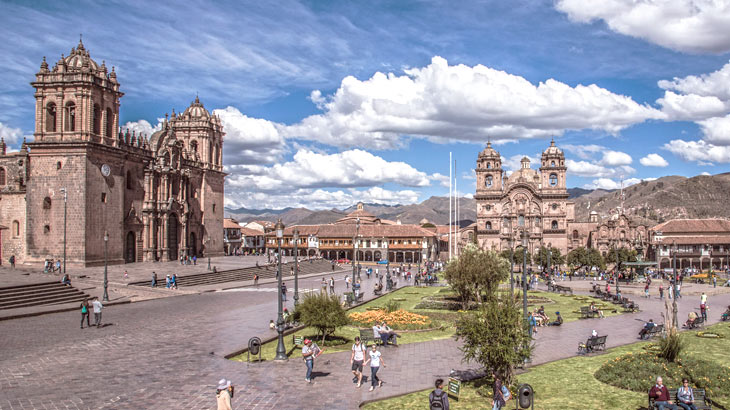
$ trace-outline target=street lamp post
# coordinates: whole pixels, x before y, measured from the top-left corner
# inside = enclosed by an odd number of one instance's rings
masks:
[[[293,233],[294,241],[294,245],[295,263],[294,268],[295,278],[294,289],[294,303],[295,307],[298,306],[298,298],[299,300],[298,291],[298,252],[297,247],[299,239],[299,231],[295,228]]]
[[[547,252],[547,260],[548,274],[551,275],[552,275],[551,256],[552,252],[551,243],[548,243]]]
[[[103,284],[104,286],[103,301],[109,301],[108,294],[108,278],[107,274],[108,274],[107,270],[108,260],[107,256],[108,246],[108,239],[109,239],[107,230],[105,231],[103,239],[104,241],[104,280]]]
[[[673,269],[674,283],[672,287],[673,299],[673,324],[676,330],[677,326],[677,291],[676,293],[677,280],[676,257],[677,251],[676,240],[673,240]]]
[[[67,240],[66,236],[67,216],[67,188],[61,188],[61,192],[63,193],[64,197],[64,218],[63,241],[63,274],[66,274],[66,248]]]
[[[356,233],[353,239],[353,248],[352,271],[352,276],[353,280],[355,279],[357,259],[357,248],[358,250],[357,241],[359,238],[360,218],[359,220],[359,216],[356,220]],[[358,267],[357,272],[357,279],[360,280],[360,270]]]
[[[528,287],[527,284],[526,271],[527,267],[526,264],[526,260],[528,241],[528,233],[523,230],[522,233],[523,259],[522,279],[523,297],[523,314],[526,326],[527,326],[529,335],[532,336],[532,330],[529,324],[528,316],[527,303],[527,291]]]
[[[511,230],[510,231],[509,243],[510,249],[510,285],[511,293],[514,294],[514,241],[513,236]]]
[[[618,248],[615,248],[616,266],[615,284],[616,290],[616,292],[617,296],[620,292],[619,285],[619,273],[620,271],[619,266],[620,268],[619,252]]]
[[[277,329],[278,337],[278,342],[276,352],[275,360],[280,361],[284,361],[288,360],[283,338],[284,328],[282,294],[281,290],[282,288],[282,266],[281,249],[283,237],[283,232],[285,227],[280,218],[275,227],[278,246],[278,251],[279,255],[278,260],[278,286],[276,291],[278,303]]]

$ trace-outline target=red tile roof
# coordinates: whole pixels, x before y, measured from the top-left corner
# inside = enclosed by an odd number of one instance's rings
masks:
[[[674,219],[654,226],[651,230],[655,232],[670,233],[730,233],[730,221],[722,219]]]

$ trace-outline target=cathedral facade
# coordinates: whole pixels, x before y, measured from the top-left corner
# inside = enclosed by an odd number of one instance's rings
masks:
[[[181,114],[167,115],[161,129],[149,137],[119,130],[120,86],[113,66],[110,72],[104,62],[99,66],[81,42],[67,56],[63,56],[50,68],[44,57],[34,82],[36,100],[34,141],[22,145],[20,152],[7,154],[3,143],[0,158],[0,215],[2,259],[6,260],[13,254],[18,262],[41,262],[48,258],[61,259],[65,248],[67,263],[88,266],[104,264],[106,244],[108,263],[171,260],[188,255],[217,255],[223,252],[223,213],[224,175],[222,164],[223,129],[219,118],[208,112],[198,98]]]
[[[476,168],[477,186],[475,197],[477,209],[476,238],[481,248],[501,251],[522,243],[524,234],[528,243],[528,251],[532,253],[541,246],[550,246],[560,249],[564,254],[568,247],[567,228],[574,219],[574,203],[568,201],[569,196],[566,185],[566,169],[564,153],[552,141],[549,147],[543,152],[539,169],[532,169],[529,158],[521,159],[521,168],[507,177],[502,167],[500,154],[488,143],[486,148],[478,155]]]

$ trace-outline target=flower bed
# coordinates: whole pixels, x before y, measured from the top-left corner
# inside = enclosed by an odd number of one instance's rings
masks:
[[[358,312],[350,313],[349,316],[353,323],[359,326],[370,327],[376,322],[380,322],[385,321],[390,326],[395,329],[423,329],[432,327],[432,321],[429,317],[417,314],[400,309],[390,313],[382,309],[377,310],[372,310],[364,312]]]

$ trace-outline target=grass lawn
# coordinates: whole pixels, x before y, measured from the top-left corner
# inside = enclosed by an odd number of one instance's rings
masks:
[[[443,318],[455,317],[459,313],[433,309],[415,309],[414,307],[420,302],[422,298],[432,296],[443,292],[447,289],[443,287],[405,287],[389,293],[377,299],[351,309],[347,312],[363,312],[369,307],[376,307],[381,306],[393,299],[404,299],[398,301],[403,309],[420,314],[432,314],[444,328],[421,332],[411,332],[397,331],[401,336],[398,340],[398,344],[407,344],[447,338],[454,334],[456,328],[448,321]],[[323,354],[345,351],[350,349],[355,337],[359,335],[359,328],[355,326],[344,326],[336,330],[335,337],[345,339],[342,344],[326,347]],[[263,345],[261,356],[263,360],[273,360],[276,352],[277,341],[273,341]],[[284,337],[288,356],[296,355],[301,352],[301,348],[294,349],[292,335]],[[295,333],[317,341],[317,329],[307,327]],[[246,361],[248,355],[244,353],[231,359],[237,361]]]
[[[601,309],[606,317],[613,316],[621,314],[623,309],[621,307],[594,297],[582,295],[566,295],[549,292],[539,291],[528,291],[528,308],[530,311],[535,310],[540,306],[544,306],[547,315],[551,321],[554,320],[556,311],[560,312],[565,322],[580,320],[580,307],[589,306],[592,301]],[[529,298],[532,296],[549,299],[552,303],[545,302],[545,303],[540,302],[531,304]],[[519,292],[520,298],[521,301],[521,292]],[[612,312],[617,309],[616,313]]]
[[[593,409],[612,410],[622,410],[646,408],[648,402],[646,394],[625,390],[600,382],[593,376],[604,363],[629,352],[638,353],[650,342],[640,342],[612,349],[605,354],[586,357],[575,357],[534,367],[527,372],[518,376],[518,383],[529,383],[535,391],[535,408],[542,410]],[[726,354],[730,332],[730,327],[725,323],[709,326],[706,330],[724,335],[725,339],[713,339],[699,338],[696,331],[683,332],[682,337],[688,344],[682,356],[700,357],[724,366],[730,365],[730,359]],[[486,392],[491,392],[490,386],[485,384],[487,380],[482,379],[462,384],[460,401],[451,400],[452,409],[487,409],[491,401]],[[432,389],[428,389],[399,397],[369,404],[363,407],[367,410],[401,408],[428,408],[428,395]],[[727,408],[730,404],[730,396],[710,397]],[[673,389],[678,386],[668,386]]]

